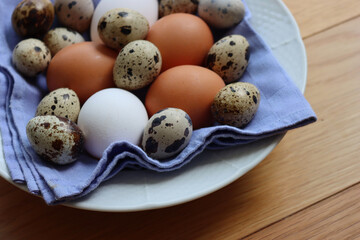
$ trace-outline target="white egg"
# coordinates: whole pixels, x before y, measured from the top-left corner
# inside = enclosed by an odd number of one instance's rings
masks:
[[[148,116],[145,108],[142,102],[133,94],[125,90],[116,88],[110,88],[98,92],[93,95],[86,101],[81,109],[78,120],[78,126],[83,131],[85,139],[85,148],[93,157],[101,158],[105,149],[112,143],[118,141],[127,141],[135,145],[139,145],[142,137],[143,132],[148,121]]]
[[[102,43],[102,41],[99,36],[97,29],[98,23],[101,17],[108,11],[115,8],[129,8],[138,12],[144,16],[148,20],[150,27],[157,21],[158,17],[158,0],[130,0],[132,1],[126,0],[102,0],[97,6],[94,12],[91,24],[91,40],[95,42]]]

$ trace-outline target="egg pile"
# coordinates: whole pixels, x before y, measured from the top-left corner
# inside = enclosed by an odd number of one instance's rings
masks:
[[[237,82],[246,70],[250,58],[249,44],[245,37],[238,35],[227,36],[214,43],[211,27],[216,30],[234,27],[242,21],[245,11],[241,0],[136,0],[131,1],[119,0],[101,0],[95,9],[92,0],[55,0],[54,5],[48,0],[22,0],[13,11],[12,22],[14,30],[25,39],[19,42],[14,48],[12,62],[16,70],[25,77],[33,77],[45,71],[47,84],[50,93],[39,103],[35,116],[27,125],[27,135],[30,143],[41,158],[60,164],[67,164],[75,161],[83,148],[94,157],[101,158],[104,151],[111,143],[118,141],[127,141],[142,148],[152,159],[165,160],[178,154],[187,146],[191,138],[193,130],[211,126],[216,122],[242,128],[252,120],[259,106],[260,94],[256,86],[249,83]],[[82,34],[90,29],[91,41],[85,41]],[[55,17],[62,26],[50,29]]]

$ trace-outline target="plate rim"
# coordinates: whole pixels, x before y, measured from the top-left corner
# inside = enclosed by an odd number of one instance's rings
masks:
[[[96,209],[76,204],[80,202],[79,200],[63,204],[64,205],[73,208],[91,211],[112,212],[133,212],[151,210],[166,208],[190,202],[208,195],[217,191],[232,183],[237,180],[255,167],[260,163],[268,156],[284,137],[286,133],[271,137],[273,141],[266,150],[262,152],[262,154],[257,160],[252,162],[247,166],[239,171],[240,173],[236,174],[225,181],[223,181],[217,186],[190,197],[186,197],[182,199],[178,199],[173,201],[167,201],[166,204],[162,203],[158,204],[153,202],[148,202],[140,206],[136,206],[130,207],[113,209],[111,208],[98,208]],[[304,93],[306,88],[307,80],[307,58],[305,46],[301,36],[300,30],[296,21],[294,17],[291,12],[282,0],[272,0],[279,3],[280,7],[284,10],[291,23],[296,33],[296,39],[300,45],[301,49],[300,50],[303,57],[304,62],[303,67],[304,78],[299,87],[301,92]]]
[[[237,173],[220,183],[216,186],[200,193],[195,194],[192,196],[160,203],[151,202],[147,202],[141,205],[135,205],[131,207],[128,206],[115,208],[98,207],[91,207],[84,205],[84,201],[82,199],[60,204],[64,206],[76,209],[99,212],[133,212],[151,210],[170,207],[190,202],[208,195],[217,191],[232,183],[254,168],[268,156],[279,143],[285,135],[286,133],[271,137],[271,142],[265,151],[262,151],[260,156],[243,168],[237,170]],[[301,49],[300,50],[304,60],[303,68],[304,78],[299,87],[301,92],[304,93],[306,88],[308,71],[306,49],[297,23],[294,17],[288,8],[282,0],[272,0],[278,3],[280,7],[284,10],[288,18],[296,33],[296,39],[300,45]],[[27,189],[26,185],[13,182],[10,176],[8,168],[5,162],[6,169],[0,168],[0,176],[8,182],[20,189],[32,195]],[[1,137],[1,153],[0,158],[4,158],[3,153],[3,143]],[[41,196],[34,195],[40,198]]]

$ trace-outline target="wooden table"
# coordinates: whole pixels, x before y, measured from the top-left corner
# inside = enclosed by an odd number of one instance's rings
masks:
[[[14,187],[4,180],[0,179],[0,239],[23,239],[207,239],[360,239],[360,49],[360,0],[301,0],[284,0],[297,20],[307,49],[308,59],[308,82],[305,95],[317,114],[319,119],[317,123],[289,132],[277,147],[261,164],[244,176],[230,185],[214,193],[200,199],[181,205],[164,209],[131,213],[103,213],[83,211],[62,206],[49,207],[45,205],[44,201]]]

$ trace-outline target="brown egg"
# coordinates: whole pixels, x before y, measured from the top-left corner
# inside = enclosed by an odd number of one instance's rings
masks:
[[[181,65],[202,65],[209,51],[213,44],[213,36],[211,31],[207,24],[200,18],[194,15],[185,13],[175,13],[164,17],[159,20],[151,27],[146,39],[158,47],[163,59],[162,72],[170,68]]]
[[[47,72],[47,84],[50,91],[60,88],[69,88],[76,92],[82,104],[93,94],[103,89],[108,88],[115,87],[113,80],[113,68],[117,56],[117,52],[112,50],[104,45],[91,42],[83,42],[68,46],[57,53],[50,63]]]
[[[14,10],[12,16],[12,25],[14,29],[20,36],[25,37],[42,37],[50,28],[53,22],[54,18],[54,8],[52,4],[49,0],[22,0],[17,6]]]
[[[260,103],[260,93],[256,86],[252,84],[243,82],[239,82],[230,84],[225,87],[217,94],[211,107],[211,111],[213,115],[217,122],[224,124],[233,126],[241,128],[245,126],[252,120],[256,113]]]
[[[184,111],[189,115],[193,123],[194,129],[210,126],[213,122],[210,108],[215,96],[225,85],[223,81],[215,72],[200,66],[185,65],[181,66],[175,67],[164,72],[152,83],[146,96],[145,105],[150,116],[163,109],[170,107],[182,109]]]

